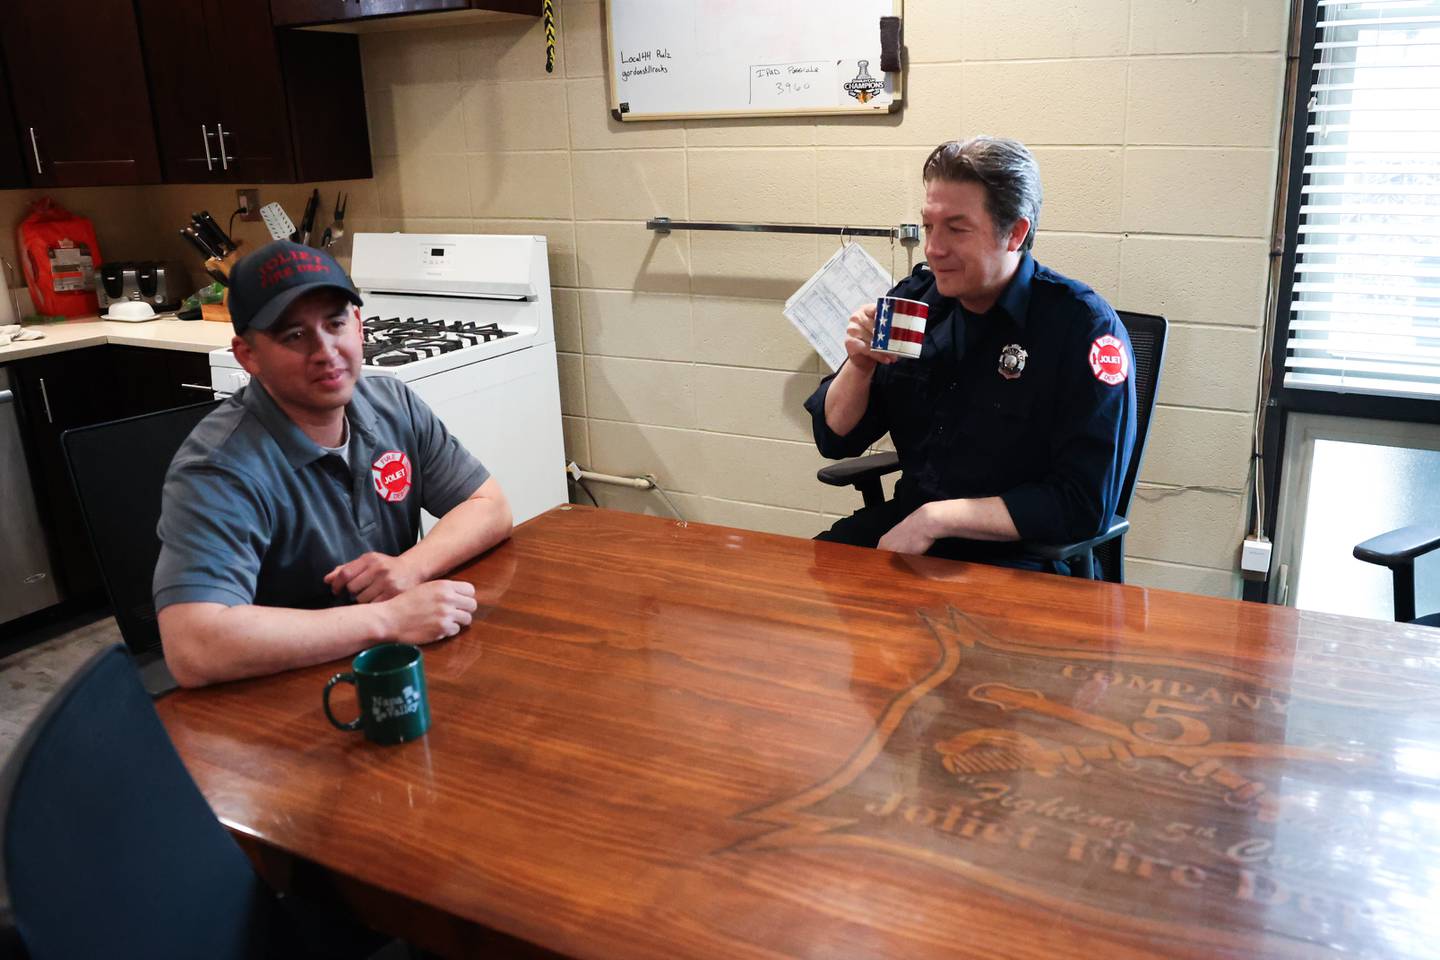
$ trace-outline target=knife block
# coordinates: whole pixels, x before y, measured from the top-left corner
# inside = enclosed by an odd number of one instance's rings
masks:
[[[230,323],[231,317],[228,308],[229,291],[227,287],[222,302],[213,304],[205,303],[200,304],[202,319],[206,321]]]
[[[208,321],[230,323],[231,319],[228,308],[229,291],[227,287],[221,303],[217,304],[200,304],[202,319]],[[222,260],[213,260],[207,261],[207,268],[212,267],[228,277],[235,264],[239,260],[241,255],[238,249]]]
[[[218,304],[201,304],[201,313],[202,319],[206,321],[230,323],[231,319],[227,303],[223,302]]]

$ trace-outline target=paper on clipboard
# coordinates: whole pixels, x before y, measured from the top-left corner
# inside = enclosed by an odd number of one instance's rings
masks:
[[[891,275],[861,244],[849,243],[844,245],[785,302],[784,314],[816,350],[832,370],[838,370],[846,357],[844,342],[848,318],[857,308],[885,294],[894,285]]]

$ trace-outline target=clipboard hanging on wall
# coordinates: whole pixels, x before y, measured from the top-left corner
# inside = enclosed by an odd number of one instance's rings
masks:
[[[604,0],[611,114],[621,121],[804,115],[883,116],[901,109],[903,0]]]

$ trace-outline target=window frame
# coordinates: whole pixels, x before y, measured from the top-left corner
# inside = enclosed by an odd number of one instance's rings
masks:
[[[1312,413],[1295,413],[1286,438],[1285,462],[1287,466],[1281,489],[1284,495],[1279,506],[1274,536],[1272,569],[1278,573],[1283,566],[1288,574],[1283,582],[1273,575],[1267,585],[1266,602],[1292,606],[1302,569],[1301,558],[1303,550],[1316,441],[1323,440],[1440,452],[1440,423],[1380,420]],[[1373,535],[1387,532],[1377,529]]]
[[[1291,111],[1284,121],[1290,124],[1289,163],[1284,182],[1286,201],[1282,249],[1271,248],[1271,257],[1280,257],[1280,271],[1275,283],[1268,372],[1269,386],[1262,443],[1262,462],[1265,466],[1265,512],[1262,528],[1275,540],[1282,492],[1285,488],[1287,437],[1291,416],[1316,415],[1422,424],[1440,423],[1440,400],[1345,393],[1284,386],[1285,366],[1296,260],[1306,147],[1311,144],[1307,103],[1317,44],[1321,38],[1317,0],[1302,0],[1298,48],[1293,58],[1297,68],[1290,83]],[[1246,599],[1262,599],[1269,593],[1268,584],[1247,585]]]

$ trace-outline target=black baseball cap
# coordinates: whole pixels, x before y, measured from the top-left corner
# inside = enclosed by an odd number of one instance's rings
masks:
[[[364,304],[348,275],[330,255],[324,251],[287,240],[276,240],[240,259],[230,272],[228,307],[235,333],[242,334],[249,330],[267,330],[279,320],[291,303],[304,294],[326,288],[342,292],[356,307]]]

